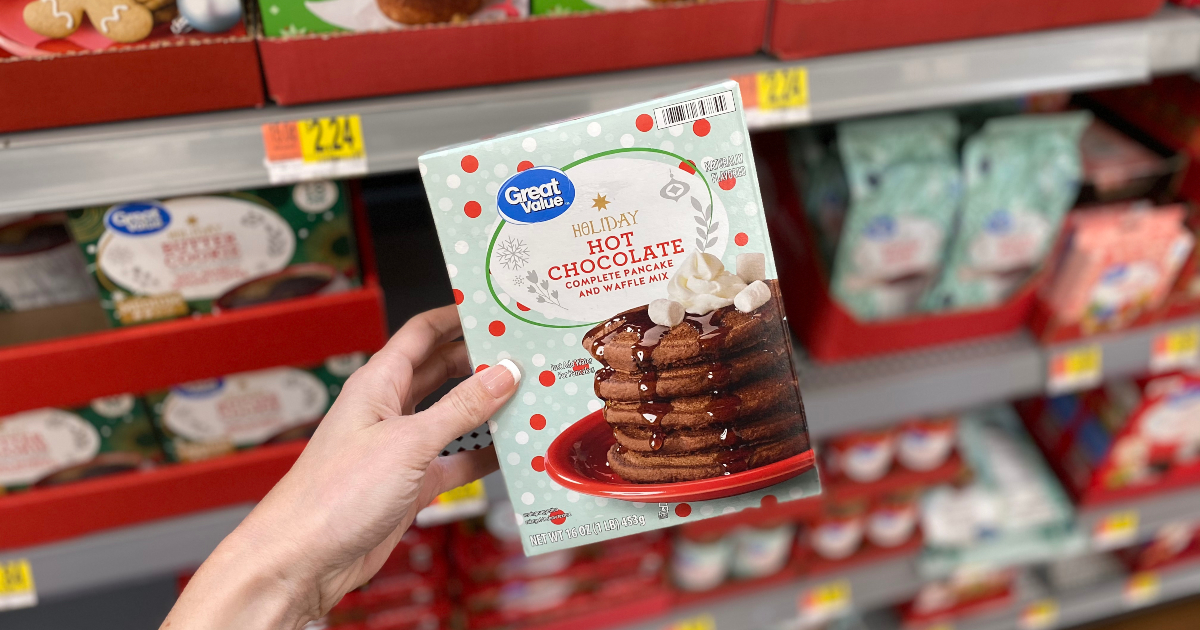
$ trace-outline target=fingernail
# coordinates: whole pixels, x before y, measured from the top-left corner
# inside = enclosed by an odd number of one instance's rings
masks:
[[[509,393],[519,383],[521,376],[520,369],[510,359],[503,359],[493,366],[484,371],[481,375],[480,380],[485,389],[495,398],[499,398]]]

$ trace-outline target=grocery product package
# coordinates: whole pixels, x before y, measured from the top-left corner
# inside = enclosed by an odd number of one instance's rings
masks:
[[[28,411],[0,418],[0,493],[35,486],[52,485],[151,466],[163,458],[143,402],[128,393],[94,400],[87,406],[76,409],[47,408]]]
[[[778,501],[800,499],[819,492],[766,226],[737,85],[727,82],[633,106],[432,152],[420,157],[420,167],[453,286],[471,360],[478,369],[509,358],[523,373],[517,394],[489,423],[511,499],[519,515],[524,551],[534,554],[642,532]]]
[[[0,311],[22,311],[96,299],[96,288],[87,271],[85,261],[72,242],[65,225],[65,217],[60,213],[48,213],[36,215],[0,217]]]
[[[68,212],[69,228],[87,259],[100,288],[101,301],[115,326],[120,326],[240,308],[293,297],[344,290],[360,284],[360,273],[350,209],[349,188],[345,183],[318,181],[261,190],[127,203]]]
[[[926,494],[921,507],[921,527],[927,545],[918,564],[923,575],[938,577],[950,575],[962,568],[1003,568],[1078,553],[1086,547],[1086,537],[1075,527],[1073,505],[1026,432],[1017,413],[1008,405],[995,405],[960,414],[958,428],[958,448],[974,473],[974,481],[965,487],[942,486]]]
[[[614,11],[650,8],[667,4],[669,0],[530,0],[530,12],[535,15],[572,13],[579,12]]]
[[[1194,245],[1194,236],[1182,226],[1186,209],[1180,205],[1153,207],[1120,205],[1073,213],[1066,224],[1067,238],[1057,259],[1052,277],[1040,293],[1053,320],[1053,326],[1077,326],[1083,335],[1123,328],[1162,303]]]
[[[820,225],[841,224],[830,274],[831,293],[858,319],[866,321],[896,318],[913,312],[933,282],[941,263],[946,239],[952,232],[960,197],[960,180],[956,154],[958,124],[951,114],[933,113],[840,123],[837,129],[837,146],[849,194],[845,215],[839,222],[831,218],[831,210],[826,207],[812,209],[823,214]],[[836,197],[837,183],[824,183],[810,180],[810,188],[831,190]],[[813,176],[840,177],[836,168],[818,168]],[[825,235],[824,241],[833,241],[832,235]]]
[[[935,288],[925,298],[924,307],[931,311],[990,306],[1003,302],[1025,283],[1041,265],[1056,238],[1064,216],[1077,197],[1082,170],[1078,140],[1092,117],[1086,112],[1001,117],[987,120],[980,132],[967,139],[963,151],[964,202],[955,236],[949,247],[945,268]]]
[[[178,385],[167,390],[149,393],[146,398],[155,426],[160,433],[165,453],[170,461],[197,461],[270,442],[275,443],[308,437],[333,403],[346,379],[365,362],[365,354],[354,353],[329,358],[320,366],[308,369],[281,367],[242,373]]]
[[[265,0],[260,3],[264,33],[271,38],[344,31],[359,32],[380,31],[442,23],[473,21],[492,21],[522,17],[529,14],[529,0],[443,0],[432,2],[424,0]]]

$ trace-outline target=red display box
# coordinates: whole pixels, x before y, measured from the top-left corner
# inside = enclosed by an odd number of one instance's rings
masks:
[[[1001,3],[990,0],[840,0],[834,1],[778,0],[774,3],[767,47],[772,54],[784,59],[794,59],[960,39],[983,37],[1109,21],[1141,18],[1152,14],[1164,4],[1164,0],[1009,0]]]
[[[79,51],[39,57],[11,56],[0,48],[0,133],[228,109],[263,106],[264,98],[258,55],[253,36],[240,25],[227,34],[174,37],[96,51]]]
[[[831,362],[903,351],[953,342],[1012,333],[1023,325],[1033,304],[1040,276],[1035,277],[1005,303],[992,308],[970,309],[938,314],[924,314],[877,322],[861,322],[836,302],[828,291],[828,276],[819,260],[814,238],[805,219],[800,195],[793,180],[788,163],[784,134],[774,133],[755,137],[755,151],[768,169],[759,172],[766,204],[776,206],[767,216],[780,276],[780,283],[791,327],[812,357],[819,361]]]
[[[713,0],[700,3],[680,3],[639,10],[532,17],[502,22],[443,24],[381,32],[324,34],[284,38],[260,38],[259,43],[269,94],[273,100],[284,105],[540,79],[755,54],[760,50],[764,37],[769,0]]]
[[[260,448],[210,460],[143,471],[111,475],[81,482],[7,495],[0,498],[0,550],[50,543],[107,529],[131,525],[241,503],[260,500],[290,468],[308,442],[302,441]]]

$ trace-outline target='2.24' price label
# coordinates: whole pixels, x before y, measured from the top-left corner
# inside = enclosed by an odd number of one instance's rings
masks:
[[[265,152],[264,162],[272,184],[282,184],[308,180],[349,177],[368,173],[367,156],[361,120],[358,115],[346,115],[267,124],[262,127]]]
[[[30,563],[26,559],[8,560],[0,560],[0,611],[37,606],[37,594]]]
[[[807,122],[811,120],[809,83],[807,69],[802,66],[766,71],[734,77],[740,88],[748,126],[752,129],[779,126]]]

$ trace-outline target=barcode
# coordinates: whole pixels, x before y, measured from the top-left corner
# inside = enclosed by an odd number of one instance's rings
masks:
[[[734,96],[732,90],[717,94],[654,109],[654,113],[658,128],[661,129],[735,111]]]

